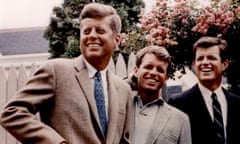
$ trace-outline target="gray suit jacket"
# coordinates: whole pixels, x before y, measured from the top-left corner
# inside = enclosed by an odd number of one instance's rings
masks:
[[[179,110],[169,105],[163,101],[163,103],[161,104],[154,121],[151,125],[151,130],[146,141],[146,144],[191,144],[191,136],[190,123],[187,115]],[[134,102],[133,101],[132,110],[132,117],[131,121],[130,134],[132,134],[134,130],[135,120],[135,110],[136,110]]]
[[[127,134],[128,130],[127,114],[128,114],[130,98],[130,89],[126,82],[109,71],[107,71],[108,91],[109,96],[108,123],[107,137],[105,139],[101,130],[97,110],[93,93],[93,88],[89,78],[87,70],[81,55],[80,57],[71,60],[67,59],[61,59],[49,60],[45,65],[40,67],[33,75],[27,83],[25,87],[18,92],[7,104],[3,110],[1,117],[1,124],[14,136],[20,141],[25,144],[57,144],[64,140],[71,144],[98,144],[102,143],[111,144],[118,144],[122,140],[128,141]],[[39,111],[42,122],[38,121],[35,115]]]

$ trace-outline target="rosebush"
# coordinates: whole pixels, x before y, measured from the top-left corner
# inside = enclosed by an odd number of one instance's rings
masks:
[[[158,45],[166,47],[170,53],[174,58],[175,70],[181,70],[184,74],[184,67],[187,66],[191,67],[192,57],[192,46],[195,41],[202,36],[206,35],[213,36],[219,36],[228,41],[229,47],[229,51],[231,63],[228,70],[226,71],[226,75],[228,82],[230,85],[230,89],[239,94],[240,94],[240,77],[238,73],[240,72],[240,58],[237,53],[237,50],[240,45],[240,9],[239,2],[233,2],[231,3],[227,2],[213,1],[209,2],[209,5],[201,7],[200,8],[184,0],[173,0],[172,2],[168,0],[156,0],[156,4],[152,7],[151,11],[144,14],[140,17],[140,28],[146,33],[146,37],[149,43]]]

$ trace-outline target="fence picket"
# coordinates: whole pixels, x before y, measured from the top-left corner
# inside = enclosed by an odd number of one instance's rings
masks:
[[[9,70],[8,76],[7,87],[7,101],[14,95],[17,90],[17,72],[14,66],[11,66]]]
[[[18,79],[17,84],[17,88],[20,89],[23,87],[28,78],[28,74],[25,67],[22,65],[21,65],[19,69]]]
[[[7,101],[11,99],[10,98],[14,95],[17,90],[17,72],[14,66],[12,64],[9,70],[8,76],[7,87],[7,98],[6,96]],[[8,133],[7,134],[6,143],[9,144],[16,144],[16,140],[13,136]]]
[[[134,53],[132,52],[129,57],[128,64],[128,69],[127,67],[128,73],[127,71],[128,74],[132,73],[134,68],[135,64],[136,57]]]
[[[3,67],[1,65],[0,70],[0,91],[1,89],[0,98],[0,108],[2,109],[7,100],[6,99],[7,80],[7,76]],[[0,126],[0,138],[2,143],[5,144],[6,144],[6,132],[3,128],[3,127]]]
[[[114,73],[116,73],[116,71],[113,59],[110,60],[109,69]]]
[[[122,55],[119,55],[116,63],[116,74],[122,78],[126,77],[127,75],[127,70],[126,65],[124,59]]]
[[[7,100],[6,98],[7,92],[6,94],[7,90],[6,92],[7,86],[7,76],[5,71],[3,67],[1,65],[0,68],[0,91],[1,89],[0,98],[0,108],[2,109],[4,104],[5,104]]]

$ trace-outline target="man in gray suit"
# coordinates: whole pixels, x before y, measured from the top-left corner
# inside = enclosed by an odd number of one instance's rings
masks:
[[[130,88],[123,80],[112,73],[107,68],[113,52],[118,46],[120,38],[121,21],[115,10],[111,6],[95,3],[90,3],[84,7],[80,15],[80,47],[82,55],[74,59],[60,59],[50,60],[33,73],[33,75],[23,88],[10,100],[4,108],[1,117],[1,125],[5,128],[23,144],[109,144],[128,143],[128,122],[127,118],[131,94]],[[105,108],[105,112],[99,110],[97,101],[94,92],[98,94],[103,90],[102,99],[104,103],[100,105]],[[100,73],[102,77],[98,79],[98,86],[102,85],[102,89],[96,88],[99,92],[94,91],[95,77],[96,72]],[[40,112],[41,122],[34,115]],[[99,115],[105,113],[104,122]],[[101,123],[105,123],[105,128]]]
[[[167,104],[159,93],[171,73],[171,58],[168,52],[164,47],[153,46],[149,46],[140,50],[136,55],[136,65],[134,69],[134,73],[132,79],[135,84],[137,91],[136,95],[133,98],[131,118],[131,129],[130,127],[131,140],[133,144],[191,144],[190,122],[189,121],[188,116],[179,110]]]

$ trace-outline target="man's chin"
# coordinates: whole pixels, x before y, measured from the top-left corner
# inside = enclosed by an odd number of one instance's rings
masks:
[[[102,59],[102,56],[98,53],[89,53],[87,56],[87,58],[91,60],[98,61]]]
[[[207,85],[213,82],[214,81],[216,80],[212,78],[201,78],[200,80],[202,84],[207,84]]]
[[[148,93],[155,93],[159,91],[158,89],[154,88],[145,88],[145,91]]]
[[[210,81],[214,80],[214,78],[212,77],[207,76],[209,77],[201,77],[200,79],[203,81]]]

